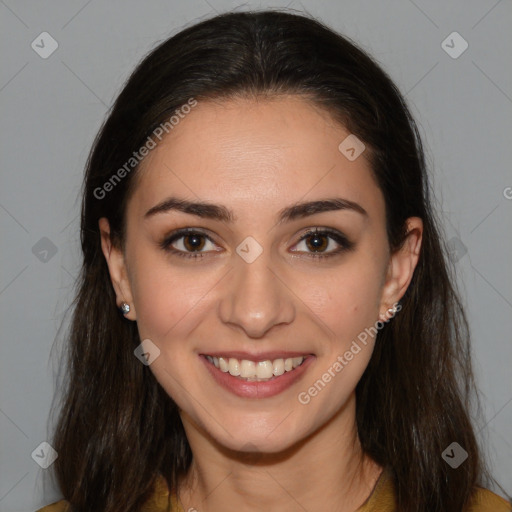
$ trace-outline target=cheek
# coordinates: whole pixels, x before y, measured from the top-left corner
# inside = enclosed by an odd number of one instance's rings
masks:
[[[200,381],[200,375],[196,374],[198,368],[191,363],[191,353],[196,348],[190,335],[212,308],[212,292],[218,279],[213,273],[195,272],[174,266],[152,252],[139,249],[134,260],[138,263],[133,267],[132,282],[132,292],[137,315],[137,327],[141,340],[150,339],[160,350],[158,357],[151,363],[150,369],[156,379],[167,393],[182,409],[187,409],[191,392],[193,396],[201,396],[201,390],[195,388],[195,383]],[[188,383],[185,390],[183,383]]]
[[[137,323],[141,338],[155,339],[160,343],[171,343],[176,337],[176,332],[181,332],[189,326],[190,322],[200,314],[208,300],[208,293],[215,285],[218,280],[217,276],[210,273],[198,271],[192,274],[189,269],[172,266],[162,258],[156,256],[150,252],[141,250],[136,255],[136,263],[132,278],[132,288],[133,298],[137,315]]]
[[[342,265],[323,279],[309,279],[301,292],[307,299],[306,304],[321,320],[321,324],[329,340],[319,358],[312,378],[305,382],[297,398],[300,404],[308,407],[307,411],[321,423],[328,420],[346,404],[362,376],[371,358],[375,341],[373,327],[378,319],[379,307],[382,288],[382,260],[368,252],[368,256],[355,258]]]
[[[368,326],[373,325],[378,320],[379,308],[382,290],[382,274],[381,265],[373,258],[354,257],[345,265],[341,265],[331,272],[310,277],[302,281],[298,294],[311,311],[313,311],[332,332],[340,343],[344,344],[355,337]]]

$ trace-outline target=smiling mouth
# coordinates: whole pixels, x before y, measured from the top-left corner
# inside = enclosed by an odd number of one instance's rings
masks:
[[[307,356],[303,356],[287,358],[278,358],[273,360],[255,361],[244,359],[228,358],[205,355],[204,357],[219,370],[232,376],[250,382],[263,382],[272,380],[302,365]]]

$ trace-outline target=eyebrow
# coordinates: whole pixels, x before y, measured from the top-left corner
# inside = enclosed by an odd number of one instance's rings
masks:
[[[174,197],[170,197],[158,204],[148,210],[144,216],[145,220],[155,215],[172,211],[177,211],[196,216],[230,223],[235,221],[235,216],[233,211],[222,205],[204,202],[192,202],[187,200]],[[362,206],[355,202],[341,198],[334,198],[307,202],[296,203],[281,210],[278,215],[278,224],[310,216],[319,213],[331,211],[348,210],[356,212],[366,217],[369,216],[367,212]]]

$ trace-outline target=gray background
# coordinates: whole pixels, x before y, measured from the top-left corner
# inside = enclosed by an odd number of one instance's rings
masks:
[[[479,429],[497,479],[510,493],[512,489],[512,382],[510,378],[511,353],[512,281],[510,261],[512,245],[512,174],[510,170],[512,121],[511,44],[512,8],[510,0],[456,1],[452,2],[417,0],[299,2],[247,3],[240,7],[236,2],[209,0],[129,2],[92,0],[28,1],[0,0],[0,33],[3,62],[0,79],[0,96],[2,116],[0,210],[1,253],[0,282],[1,333],[0,376],[0,511],[30,511],[59,497],[58,490],[44,484],[49,470],[42,470],[30,455],[48,436],[48,417],[58,369],[59,327],[69,306],[80,261],[78,230],[79,194],[85,160],[94,137],[107,110],[133,66],[159,41],[202,18],[233,8],[285,7],[307,11],[354,39],[377,59],[406,95],[424,138],[439,208],[456,265],[473,334],[475,363],[484,400],[484,419]],[[59,43],[56,52],[44,60],[30,46],[45,30]],[[470,44],[458,58],[451,58],[441,44],[455,30]],[[461,48],[460,41],[447,39],[454,52]]]

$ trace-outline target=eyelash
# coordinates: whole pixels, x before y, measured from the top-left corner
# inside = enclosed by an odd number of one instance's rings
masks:
[[[313,252],[307,253],[308,257],[319,259],[323,259],[333,257],[343,252],[354,249],[354,243],[350,241],[342,234],[334,230],[314,228],[304,233],[295,245],[307,239],[316,235],[327,236],[336,242],[340,247],[327,253],[317,253]],[[205,233],[200,230],[192,228],[183,228],[172,233],[163,240],[159,245],[164,250],[180,257],[195,259],[205,257],[205,252],[185,252],[172,247],[172,243],[188,235],[199,235],[205,238],[211,242],[215,243],[213,239]]]

